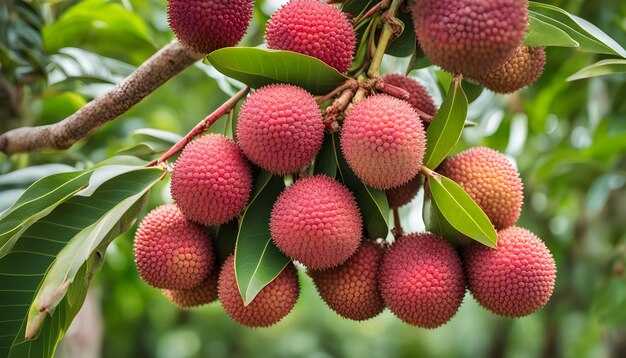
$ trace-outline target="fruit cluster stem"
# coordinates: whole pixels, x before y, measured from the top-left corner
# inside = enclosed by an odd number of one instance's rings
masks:
[[[377,46],[368,71],[368,76],[372,78],[380,76],[380,66],[385,52],[389,43],[396,34],[394,28],[390,23],[394,20],[398,20],[395,18],[398,10],[403,1],[404,0],[393,0],[387,11],[382,15],[387,19],[383,23],[383,28],[379,38]]]

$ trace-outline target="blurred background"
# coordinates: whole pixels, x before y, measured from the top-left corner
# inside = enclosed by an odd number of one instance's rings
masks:
[[[302,295],[293,313],[270,329],[247,329],[232,322],[217,303],[190,311],[177,310],[159,292],[140,281],[131,256],[134,228],[110,245],[102,272],[97,275],[84,306],[57,352],[58,357],[392,357],[438,356],[547,357],[626,357],[626,150],[626,75],[615,75],[566,83],[566,77],[601,58],[570,49],[548,48],[548,64],[542,78],[532,87],[509,97],[474,90],[468,119],[478,124],[466,130],[456,151],[482,144],[502,151],[517,164],[525,184],[525,204],[519,224],[543,238],[556,259],[558,271],[555,293],[545,308],[532,316],[515,320],[500,318],[482,309],[468,293],[458,314],[444,327],[431,331],[405,325],[388,312],[362,324],[341,319],[321,302],[309,278],[301,271]],[[0,5],[0,133],[21,126],[58,122],[110,88],[174,37],[167,27],[166,0],[4,0]],[[167,83],[126,114],[66,151],[4,157],[0,153],[0,174],[39,164],[42,171],[61,164],[77,168],[102,160],[137,142],[129,134],[138,128],[155,128],[184,134],[231,95],[239,86],[201,61]],[[591,21],[622,45],[626,45],[626,2],[619,0],[543,0]],[[255,46],[262,44],[265,21],[284,1],[256,1],[254,20],[242,45]],[[446,76],[430,67],[410,73],[428,87],[438,105]],[[401,211],[405,231],[422,231],[421,195]],[[8,206],[24,188],[0,182],[0,211]],[[166,182],[152,192],[146,211],[170,199]],[[409,59],[385,58],[385,72],[403,72]]]

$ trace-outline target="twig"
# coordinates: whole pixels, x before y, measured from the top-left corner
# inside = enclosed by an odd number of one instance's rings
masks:
[[[398,208],[394,208],[393,210],[394,226],[395,229],[394,236],[397,237],[404,235],[404,232],[401,225],[401,222],[398,210]]]
[[[393,0],[387,11],[383,14],[382,19],[384,24],[378,42],[370,67],[368,71],[368,77],[373,78],[378,77],[380,73],[380,65],[388,45],[394,36],[398,36],[402,29],[401,22],[395,17],[398,10],[403,1],[404,0]],[[399,26],[401,30],[397,30]]]
[[[327,94],[317,99],[317,103],[319,104],[323,103],[333,97],[340,93],[349,88],[355,88],[359,85],[358,84],[354,79],[351,78],[347,80],[344,83],[337,87]]]
[[[354,23],[357,24],[369,18],[379,11],[382,10],[389,8],[390,0],[382,0],[379,2],[371,8],[364,14],[360,17],[354,20]]]

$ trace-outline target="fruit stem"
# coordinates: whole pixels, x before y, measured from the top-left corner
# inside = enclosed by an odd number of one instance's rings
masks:
[[[321,97],[316,100],[318,104],[324,103],[325,102],[338,94],[342,93],[344,90],[352,88],[355,91],[358,86],[358,85],[357,81],[351,78],[350,78],[327,94]]]
[[[404,233],[401,224],[398,208],[394,208],[393,211],[394,224],[395,232],[393,233],[395,238],[402,236]]]
[[[147,164],[147,167],[155,166],[164,162],[186,146],[189,143],[197,136],[207,131],[211,125],[215,122],[222,116],[233,109],[236,105],[248,92],[250,88],[246,86],[225,102],[212,113],[208,115],[205,119],[198,123],[188,134],[175,144],[164,154],[159,158]]]
[[[439,174],[427,167],[423,165],[420,167],[420,171],[427,177],[437,180],[439,179],[440,174]]]
[[[354,24],[358,24],[367,19],[371,17],[377,12],[380,10],[385,10],[389,8],[390,2],[390,0],[382,0],[371,8],[366,13],[359,17],[354,20]]]
[[[396,18],[396,14],[403,0],[393,0],[387,11],[382,15],[383,23],[383,28],[378,41],[377,47],[375,52],[367,75],[371,78],[378,77],[380,74],[380,66],[385,52],[389,43],[393,36],[398,35],[396,34],[397,28],[391,25],[395,21],[400,21]]]

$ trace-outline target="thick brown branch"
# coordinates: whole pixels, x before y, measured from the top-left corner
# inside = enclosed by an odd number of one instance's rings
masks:
[[[55,124],[33,127],[25,127],[12,130],[0,135],[0,151],[9,154],[21,152],[31,152],[49,149],[57,150],[66,149],[79,140],[88,136],[107,122],[115,119],[171,78],[201,58],[203,56],[188,49],[178,42],[174,41],[161,49],[139,67],[130,75],[106,94],[95,99],[67,118]]]

